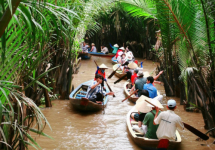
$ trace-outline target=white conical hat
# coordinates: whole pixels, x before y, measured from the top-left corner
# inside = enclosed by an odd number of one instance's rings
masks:
[[[120,47],[119,49],[121,50],[125,50],[124,47]]]
[[[155,98],[150,101],[150,102],[156,106],[157,107],[163,109],[164,108],[160,102],[159,102],[157,98]],[[147,106],[151,107],[155,107],[154,106],[148,103]]]
[[[118,44],[114,44],[114,47],[119,47]]]
[[[141,96],[136,102],[136,106],[135,106],[138,111],[143,113],[147,113],[151,111],[153,109],[151,107],[147,105],[148,103],[144,100],[147,100],[151,102],[151,98],[149,98],[145,96],[141,95]]]
[[[132,62],[128,64],[128,67],[131,69],[136,69],[138,67],[136,63]]]
[[[108,67],[104,64],[102,64],[98,67],[104,69],[108,69]]]

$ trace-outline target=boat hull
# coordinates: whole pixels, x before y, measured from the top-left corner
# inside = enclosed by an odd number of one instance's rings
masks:
[[[88,53],[84,53],[86,52],[82,53],[79,53],[79,56],[77,56],[82,58],[80,59],[86,60],[91,58],[91,55]]]
[[[112,63],[113,65],[118,63],[116,59],[114,58],[116,57],[112,57],[111,61],[112,59]]]
[[[97,52],[88,52],[89,54],[93,56],[106,57],[111,57],[115,56],[115,54],[109,53],[110,54],[106,54],[99,52],[101,53]]]
[[[80,94],[83,90],[83,92],[86,92],[88,87],[89,85],[90,87],[90,85],[93,80],[92,80],[85,82],[81,84],[75,89],[73,91],[69,96],[70,102],[70,106],[74,108],[75,109],[82,111],[98,111],[104,109],[106,106],[108,101],[109,95],[105,96],[103,102],[103,104],[98,104],[88,100],[81,99],[80,97],[78,98],[77,99],[77,95],[82,95]],[[109,92],[108,87],[105,86],[107,94]],[[84,96],[83,94],[82,96]]]
[[[126,75],[126,73],[122,73],[122,72],[123,71],[120,70],[116,71],[115,76],[117,76],[119,78],[124,77],[122,76]],[[113,66],[113,70],[116,70],[117,69],[120,64],[116,64]],[[127,80],[127,77],[123,78],[126,80]]]
[[[153,150],[151,149],[156,149],[157,145],[158,147],[159,140],[157,139],[149,139],[145,137],[141,136],[141,135],[134,131],[133,132],[132,125],[136,124],[137,126],[137,122],[131,120],[130,116],[132,112],[137,112],[134,105],[134,107],[128,112],[126,120],[128,131],[130,135],[131,136],[133,141],[140,147],[144,149],[145,149],[149,150],[147,149]],[[173,150],[177,149],[177,148],[181,142],[181,137],[178,131],[176,131],[176,135],[177,139],[176,141],[170,141],[169,144],[168,150]]]

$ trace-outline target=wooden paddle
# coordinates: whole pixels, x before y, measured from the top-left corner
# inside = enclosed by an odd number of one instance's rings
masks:
[[[197,136],[204,140],[208,140],[209,138],[207,135],[201,132],[195,128],[183,122],[184,123],[184,127],[191,132]],[[154,106],[155,108],[156,106],[147,100],[145,100],[146,102]]]
[[[129,62],[127,60],[123,65],[119,65],[119,67],[111,73],[108,77],[109,80],[116,72],[120,67],[120,66],[124,66],[129,64]]]
[[[127,74],[126,74],[120,78],[116,81],[113,83],[115,84],[119,82],[127,76]]]
[[[110,91],[112,92],[112,90],[106,80],[106,83]],[[98,66],[95,60],[94,61],[95,63],[97,67],[98,67]],[[115,94],[112,96],[115,97]]]
[[[129,98],[134,94],[139,91],[137,90],[139,89],[136,90],[128,96],[128,97],[121,101],[123,102]]]

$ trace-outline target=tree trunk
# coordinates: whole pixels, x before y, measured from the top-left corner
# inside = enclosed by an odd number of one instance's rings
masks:
[[[52,105],[48,94],[48,90],[44,88],[43,87],[44,92],[45,100],[46,107],[52,107]],[[45,79],[46,78],[42,78],[42,82],[46,87]]]

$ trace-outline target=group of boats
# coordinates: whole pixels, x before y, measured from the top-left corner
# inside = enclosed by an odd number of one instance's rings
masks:
[[[81,57],[81,59],[85,59],[84,60],[92,58],[90,57],[92,56],[106,57],[114,57],[115,55],[116,54],[108,53],[110,54],[105,54],[101,52],[81,52],[80,54],[79,52],[79,57]]]
[[[81,111],[98,111],[103,109],[106,107],[109,97],[109,95],[105,96],[102,104],[98,104],[82,98],[86,96],[87,90],[92,80],[80,84],[75,90],[73,90],[69,97],[70,99],[70,103],[72,107]],[[129,133],[131,136],[134,142],[139,146],[144,149],[151,149],[149,150],[156,149],[156,148],[160,140],[156,139],[149,139],[137,132],[132,129],[132,126],[138,124],[138,122],[134,120],[130,117],[132,113],[137,112],[136,108],[134,105],[131,110],[127,113],[126,121]],[[123,86],[124,92],[127,97],[129,97],[129,100],[134,103],[136,102],[138,98],[134,95],[130,96],[130,91],[132,87],[130,82],[125,82]],[[181,142],[181,137],[178,131],[176,131],[176,139],[175,141],[171,141],[170,140],[168,149],[175,149]],[[120,78],[125,75],[122,71],[118,70],[117,70],[115,74],[116,76]],[[93,54],[91,55],[104,57],[104,56],[108,57],[112,57],[114,56],[104,54],[96,55],[98,54]],[[118,65],[117,62],[113,65],[113,70],[115,70],[118,68],[119,64]],[[149,72],[144,72],[144,77],[145,77],[149,76]],[[108,87],[105,86],[106,90],[108,90],[109,93]],[[112,60],[113,62],[113,58],[112,58]]]

